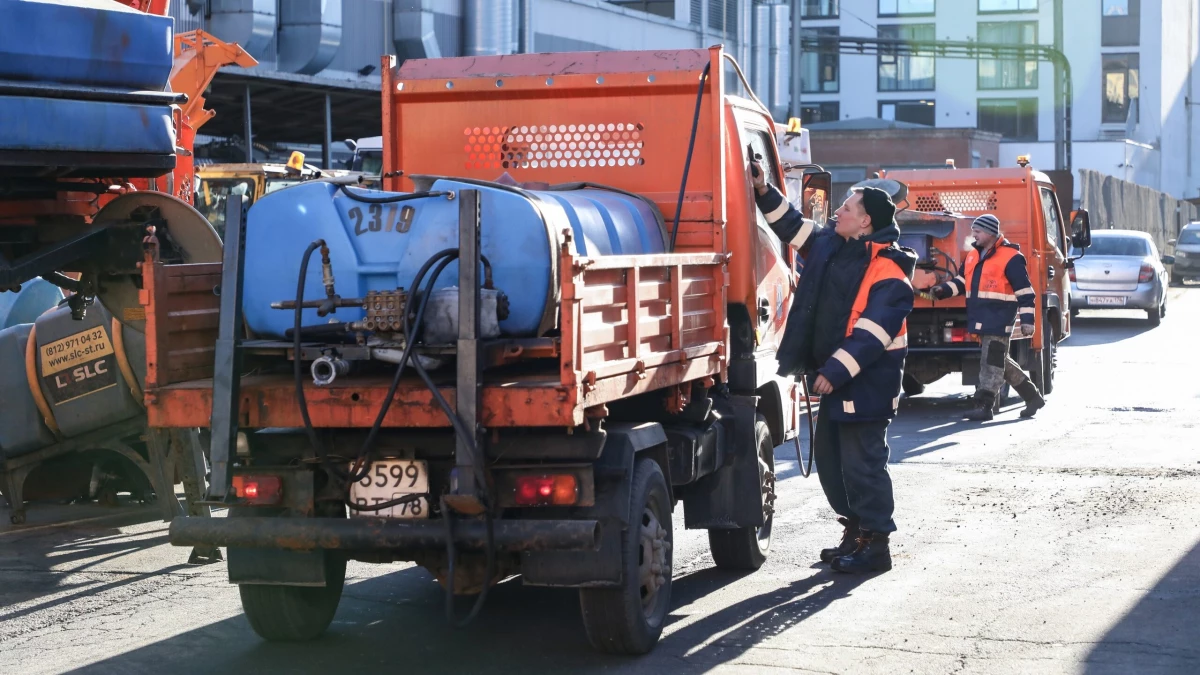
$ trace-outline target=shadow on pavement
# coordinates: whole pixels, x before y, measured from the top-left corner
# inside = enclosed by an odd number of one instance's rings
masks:
[[[1085,659],[1084,673],[1088,675],[1102,675],[1130,673],[1200,673],[1200,543],[1197,543],[1094,647]]]
[[[465,629],[455,630],[446,624],[441,587],[424,571],[412,567],[348,585],[335,621],[323,638],[310,643],[284,644],[265,643],[253,633],[244,615],[228,618],[72,671],[77,674],[160,673],[167,662],[174,674],[226,672],[352,673],[364,675],[404,672],[431,673],[515,673],[548,672],[601,673],[619,668],[625,672],[702,672],[783,631],[848,594],[862,581],[822,571],[786,588],[738,602],[672,632],[650,655],[638,658],[608,656],[592,650],[585,636],[575,590],[523,587],[515,578],[494,588],[480,618]],[[742,579],[742,575],[707,570],[675,579],[672,605],[678,609]],[[685,618],[675,612],[668,617],[668,626]],[[718,642],[704,643],[729,630]]]
[[[1072,319],[1071,336],[1061,344],[1064,348],[1092,346],[1115,343],[1136,337],[1153,329],[1144,318],[1108,317],[1101,315],[1082,315]]]

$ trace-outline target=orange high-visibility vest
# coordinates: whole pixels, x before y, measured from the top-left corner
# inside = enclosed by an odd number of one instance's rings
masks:
[[[893,261],[880,256],[880,252],[889,247],[889,244],[877,243],[870,243],[870,261],[857,293],[846,329],[846,337],[851,336],[856,325],[867,306],[870,291],[873,285],[881,281],[892,279],[900,280],[911,287],[911,282],[900,266]],[[905,321],[891,344],[887,346],[888,351],[907,347],[907,321]]]
[[[980,252],[973,248],[968,255],[965,263],[963,277],[967,291],[966,297],[1017,303],[1017,296],[1005,273],[1009,261],[1020,253],[1018,249],[1006,245],[1008,241],[1001,237],[995,245],[993,254],[985,260],[980,276],[978,288],[975,287],[975,272],[980,263]]]

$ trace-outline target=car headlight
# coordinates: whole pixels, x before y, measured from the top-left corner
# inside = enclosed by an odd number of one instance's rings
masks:
[[[1188,253],[1187,252],[1177,251],[1175,255],[1176,259],[1185,259],[1189,257]]]

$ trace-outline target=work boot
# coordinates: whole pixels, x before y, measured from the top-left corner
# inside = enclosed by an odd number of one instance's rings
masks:
[[[994,410],[996,395],[991,392],[982,389],[976,392],[975,398],[978,406],[964,415],[964,419],[974,421],[991,421],[994,417]]]
[[[1015,387],[1016,390],[1026,404],[1025,409],[1021,411],[1020,418],[1030,418],[1034,416],[1036,412],[1045,406],[1045,400],[1035,384],[1031,380],[1027,379]]]
[[[843,525],[844,529],[840,544],[836,547],[823,549],[820,554],[820,560],[825,563],[830,563],[836,558],[853,553],[857,547],[857,539],[859,532],[858,521],[840,517],[836,520]]]
[[[857,546],[854,552],[848,555],[836,558],[832,561],[831,566],[834,571],[855,574],[862,574],[887,571],[891,569],[892,565],[889,547],[889,533],[873,532],[862,530],[857,541]]]

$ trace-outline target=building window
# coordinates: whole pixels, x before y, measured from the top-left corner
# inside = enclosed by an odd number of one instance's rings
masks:
[[[837,18],[839,15],[839,0],[802,0],[801,9],[801,14],[802,18]]]
[[[1039,0],[979,0],[978,5],[978,9],[979,13],[997,13],[1020,12],[1036,12],[1039,8]]]
[[[1102,122],[1124,124],[1130,119],[1135,123],[1139,121],[1138,99],[1139,95],[1139,56],[1135,54],[1105,54],[1102,58],[1103,81],[1102,86]]]
[[[804,125],[826,122],[833,122],[839,120],[840,108],[839,102],[838,101],[826,102],[803,104],[800,107],[800,117]]]
[[[878,13],[880,17],[923,15],[934,15],[936,7],[936,0],[878,0]]]
[[[935,89],[935,59],[931,56],[907,56],[888,52],[881,46],[878,61],[878,82],[877,86],[879,91],[911,91]],[[910,24],[904,25],[879,26],[878,33],[879,38],[896,39],[908,42],[932,42],[935,37],[935,28],[933,24]]]
[[[1038,61],[1034,55],[1030,53],[1029,58],[1009,60],[982,59],[978,60],[978,88],[983,90],[992,89],[1024,89],[1037,87]],[[1022,44],[1037,45],[1037,22],[1009,22],[978,23],[977,38],[980,43]]]
[[[1102,11],[1101,46],[1137,46],[1140,42],[1140,0],[1102,0],[1101,7]]]
[[[1027,99],[983,99],[978,101],[978,128],[982,130],[1002,134],[1006,140],[1038,141],[1038,101],[1035,97]]]
[[[828,50],[805,50],[800,59],[800,73],[802,92],[807,93],[835,93],[839,91],[839,58],[836,42],[825,43],[825,39],[839,37],[839,27],[803,29],[802,34],[804,38],[816,38],[823,47],[828,47]]]
[[[672,19],[675,17],[675,4],[674,0],[608,0],[609,3],[621,6],[630,9],[644,12]]]
[[[918,124],[929,126],[935,126],[935,102],[930,100],[918,100],[914,101],[883,101],[879,102],[878,115],[880,119]]]

